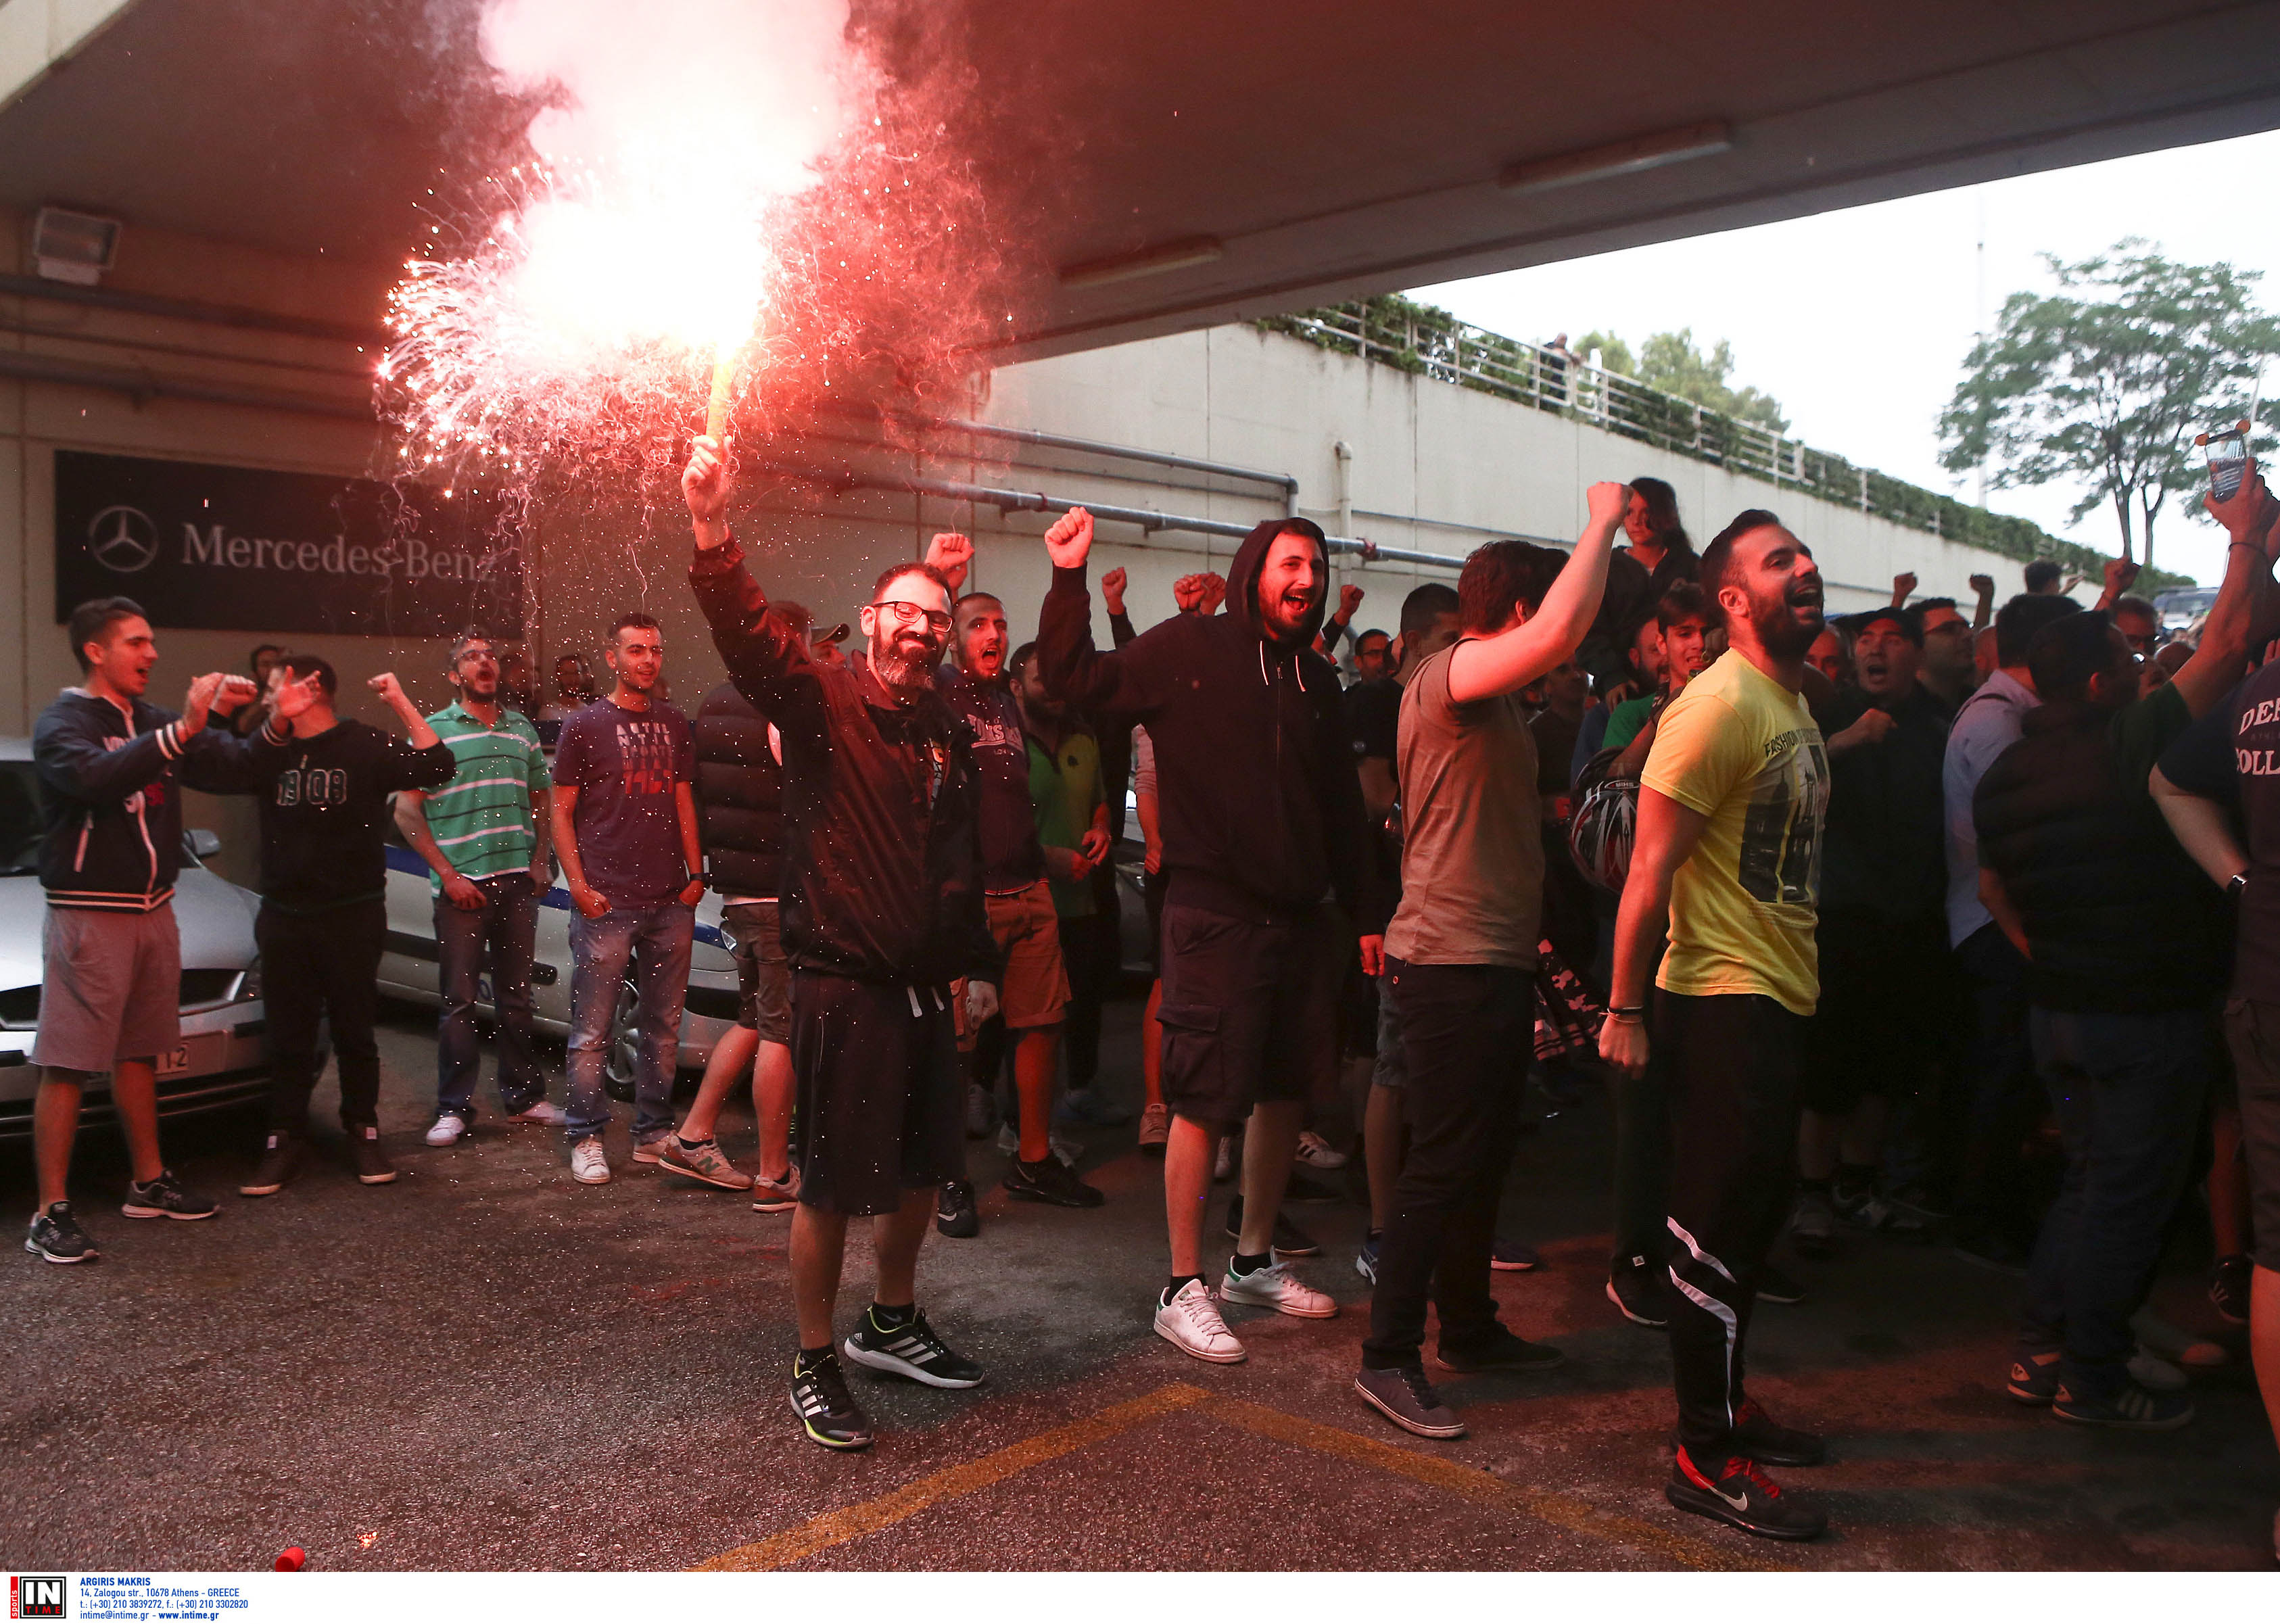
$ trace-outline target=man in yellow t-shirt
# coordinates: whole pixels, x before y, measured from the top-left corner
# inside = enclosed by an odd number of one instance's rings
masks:
[[[1822,628],[1822,585],[1809,550],[1768,512],[1745,511],[1703,552],[1699,580],[1723,615],[1730,649],[1664,712],[1642,778],[1635,849],[1619,913],[1603,1058],[1637,1077],[1652,1064],[1675,1119],[1668,1225],[1680,1248],[1669,1270],[1675,1291],[1669,1324],[1681,1445],[1665,1493],[1674,1505],[1769,1538],[1810,1539],[1826,1529],[1824,1512],[1775,1485],[1761,1466],[1818,1465],[1826,1452],[1817,1435],[1776,1424],[1744,1391],[1744,1348],[1759,1278],[1793,1192],[1804,1027],[1819,995],[1814,935],[1827,775],[1825,746],[1800,694],[1806,653]],[[1669,939],[1649,1018],[1645,979],[1665,930]]]

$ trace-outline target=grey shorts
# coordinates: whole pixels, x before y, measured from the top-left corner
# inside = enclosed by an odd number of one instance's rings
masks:
[[[2225,1005],[2224,1025],[2236,1073],[2245,1151],[2250,1183],[2256,1265],[2280,1271],[2280,1006],[2235,997]]]
[[[729,905],[722,911],[722,929],[731,943],[739,979],[740,1004],[737,1025],[757,1032],[761,1042],[789,1045],[790,1032],[790,976],[780,935],[778,901],[766,900]]]
[[[147,913],[49,907],[43,925],[43,979],[39,1025],[31,1058],[38,1066],[84,1073],[109,1072],[116,1060],[159,1057],[180,1044],[181,953],[177,923],[170,903]]]

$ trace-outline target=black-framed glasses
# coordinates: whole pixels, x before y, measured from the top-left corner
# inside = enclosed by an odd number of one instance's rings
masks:
[[[930,629],[937,633],[948,632],[951,624],[951,616],[948,612],[929,610],[920,604],[904,600],[884,600],[873,603],[870,606],[876,610],[891,611],[898,621],[906,626],[922,620]]]

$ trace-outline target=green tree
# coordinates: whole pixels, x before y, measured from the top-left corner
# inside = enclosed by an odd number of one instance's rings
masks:
[[[1626,377],[1635,376],[1635,364],[1631,350],[1624,341],[1614,334],[1593,330],[1570,347],[1574,353],[1587,359],[1596,351],[1599,352],[1599,364],[1608,372]]]
[[[1731,344],[1722,338],[1706,355],[1696,345],[1690,327],[1651,335],[1641,348],[1636,376],[1644,383],[1739,419],[1759,424],[1780,435],[1790,427],[1775,399],[1754,388],[1736,389],[1727,382],[1734,366]]]
[[[2002,489],[2070,482],[2082,492],[2070,514],[2075,522],[2102,504],[2111,504],[2119,525],[2122,557],[2130,558],[2142,535],[2145,564],[2152,565],[2155,522],[2169,496],[2196,490],[2206,481],[2191,442],[2198,430],[2245,416],[2265,359],[2280,350],[2280,327],[2251,300],[2259,273],[2171,262],[2141,239],[2129,238],[2102,255],[2072,264],[2042,256],[2058,287],[2052,295],[2016,292],[2005,301],[1994,331],[1976,343],[1965,360],[1965,375],[1939,421],[1943,466],[1958,473],[1993,462],[1992,483]],[[2280,426],[2280,416],[2268,405],[2259,414],[2268,426]]]

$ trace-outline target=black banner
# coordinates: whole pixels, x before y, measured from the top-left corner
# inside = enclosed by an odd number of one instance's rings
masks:
[[[58,450],[55,454],[57,619],[63,624],[77,604],[96,597],[124,595],[138,602],[158,627],[407,636],[442,635],[476,622],[511,635],[520,624],[522,561],[518,532],[494,496],[376,481]]]

